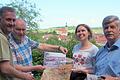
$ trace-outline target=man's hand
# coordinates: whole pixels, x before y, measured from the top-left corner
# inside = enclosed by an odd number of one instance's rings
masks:
[[[65,48],[61,46],[59,46],[59,49],[62,53],[67,54],[68,52],[69,51]]]
[[[47,67],[40,65],[36,65],[35,67],[34,65],[34,70],[43,70]]]
[[[105,80],[120,80],[120,78],[116,77],[108,76],[104,76],[106,77]]]
[[[34,76],[28,73],[24,73],[24,79],[27,80],[35,80],[35,78],[33,77]]]

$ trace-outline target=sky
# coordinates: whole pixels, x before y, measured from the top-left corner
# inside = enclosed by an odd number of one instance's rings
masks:
[[[40,11],[42,22],[38,23],[40,24],[39,27],[43,29],[46,28],[54,27],[65,26],[67,22],[68,27],[69,26],[77,26],[79,24],[83,23],[89,25],[91,27],[101,27],[102,25],[102,21],[104,18],[105,17],[109,15],[115,15],[119,17],[120,17],[120,0],[28,0],[31,2],[36,4],[37,8],[38,8],[42,9]],[[0,0],[0,3],[8,3],[12,0]]]

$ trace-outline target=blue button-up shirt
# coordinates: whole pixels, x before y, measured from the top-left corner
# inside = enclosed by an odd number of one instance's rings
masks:
[[[32,64],[32,49],[38,48],[39,43],[30,39],[26,36],[24,36],[24,39],[22,43],[18,42],[19,41],[15,39],[12,34],[9,34],[9,41],[12,52],[14,65],[15,64],[17,64],[25,66],[31,66]]]
[[[95,70],[95,74],[100,76],[101,75],[107,75],[116,76],[120,76],[120,39],[118,39],[113,45],[113,46],[109,48],[108,49],[107,44],[100,49],[97,54],[95,58],[96,59]]]

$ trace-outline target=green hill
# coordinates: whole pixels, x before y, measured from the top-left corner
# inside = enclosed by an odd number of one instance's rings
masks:
[[[43,29],[38,30],[41,32],[47,32],[47,33],[55,31],[57,28],[63,28],[61,27],[51,27],[53,28]],[[92,28],[92,31],[93,33],[102,34],[103,32],[101,27],[96,27],[98,28]],[[68,26],[70,27],[66,27],[68,28],[68,32],[73,33],[74,33],[75,29],[75,26]]]

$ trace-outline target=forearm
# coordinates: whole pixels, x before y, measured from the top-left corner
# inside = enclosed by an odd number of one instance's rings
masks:
[[[25,66],[15,65],[15,67],[18,71],[19,70],[23,72],[30,72],[36,70],[44,70],[45,68],[45,67],[41,65],[31,66]]]
[[[58,51],[59,50],[59,46],[55,45],[45,44],[40,44],[39,49],[45,51]]]
[[[33,68],[32,66],[27,66],[15,65],[15,68],[20,71],[25,72],[30,72],[34,69]]]
[[[47,44],[43,44],[41,43],[38,48],[41,50],[46,51],[51,51],[56,52],[57,51],[58,52],[59,51],[65,54],[69,53],[67,52],[69,51],[65,48],[61,46],[53,45]]]
[[[89,69],[85,69],[84,71],[83,69],[83,72],[88,73],[93,73],[93,70]]]
[[[17,70],[12,66],[11,66],[9,62],[7,61],[8,62],[4,62],[0,63],[0,71],[4,74],[9,76],[18,78],[25,79],[25,75],[27,74],[21,72]]]
[[[72,69],[73,72],[75,72],[82,73],[80,72],[89,73],[93,73],[93,70],[89,69]]]
[[[105,78],[105,80],[120,80],[120,77],[116,77],[108,76],[104,76]]]

